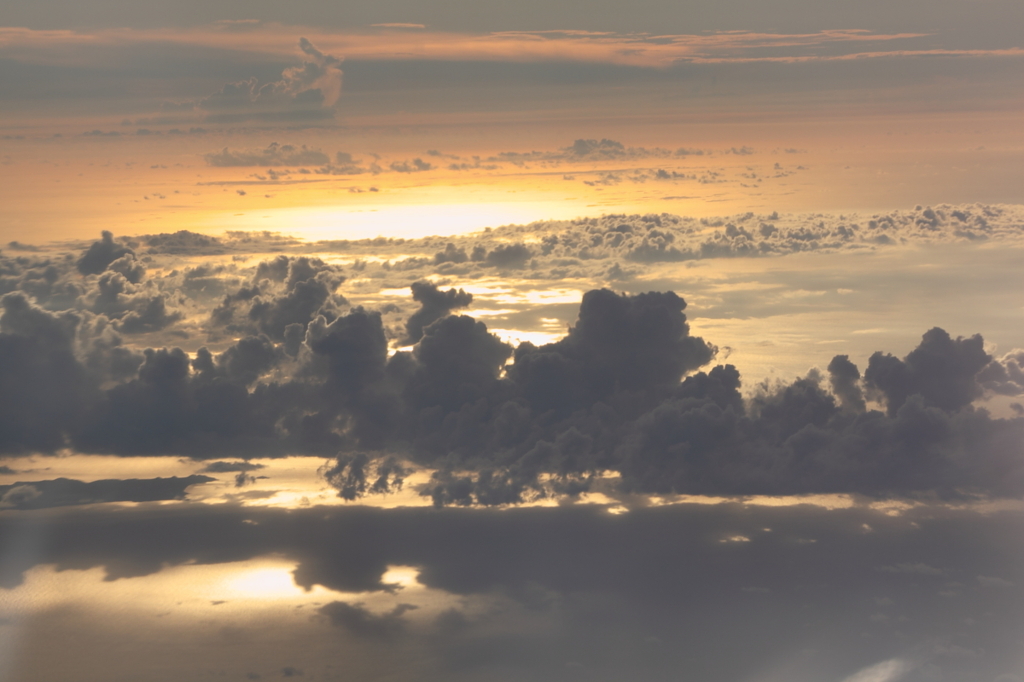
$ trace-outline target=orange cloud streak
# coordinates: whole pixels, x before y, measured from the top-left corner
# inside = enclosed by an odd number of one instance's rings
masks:
[[[546,61],[583,62],[662,68],[681,62],[700,63],[742,62],[799,62],[938,55],[1007,57],[1024,55],[1022,48],[990,50],[905,49],[884,51],[858,51],[833,54],[808,53],[816,50],[922,38],[929,34],[915,33],[880,34],[858,29],[838,29],[802,34],[781,34],[735,31],[686,35],[625,34],[568,30],[474,34],[427,31],[411,25],[372,28],[361,32],[326,32],[315,28],[253,23],[218,24],[189,30],[164,29],[154,30],[115,29],[89,33],[59,30],[38,31],[24,28],[0,28],[0,54],[34,62],[60,63],[81,58],[72,54],[77,46],[125,46],[163,43],[222,49],[255,54],[288,57],[295,55],[298,36],[306,36],[323,51],[349,59],[402,60],[539,62]],[[755,51],[771,50],[779,54],[751,54]]]

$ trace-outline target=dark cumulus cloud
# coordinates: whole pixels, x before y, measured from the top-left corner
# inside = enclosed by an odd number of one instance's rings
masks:
[[[952,339],[943,329],[935,328],[925,334],[920,345],[902,360],[880,352],[871,356],[865,375],[867,387],[882,396],[890,415],[895,415],[911,395],[919,395],[925,405],[955,410],[967,405],[982,394],[983,388],[977,379],[977,374],[993,360],[985,351],[982,336],[976,335],[967,339],[962,338]]]
[[[834,357],[826,372],[759,388],[745,397],[739,372],[730,365],[713,366],[715,346],[690,334],[684,299],[671,291],[624,295],[601,289],[584,294],[574,326],[555,343],[508,345],[471,316],[454,314],[473,300],[466,291],[420,282],[412,284],[413,300],[421,305],[405,321],[404,335],[413,348],[395,352],[389,346],[403,331],[385,326],[381,312],[350,305],[337,290],[346,280],[339,267],[315,257],[282,255],[260,262],[225,295],[208,319],[211,332],[235,337],[217,353],[202,347],[191,356],[178,348],[125,349],[119,335],[168,329],[181,315],[164,303],[175,295],[151,281],[133,284],[118,271],[88,275],[79,311],[48,311],[17,291],[4,296],[0,330],[3,414],[0,447],[3,452],[54,451],[62,447],[112,454],[179,454],[205,459],[310,453],[337,457],[324,476],[347,499],[388,490],[406,480],[406,467],[424,467],[435,477],[422,491],[440,505],[512,504],[550,495],[571,497],[604,485],[635,493],[778,494],[837,492],[871,495],[1019,496],[1023,489],[1021,447],[1024,419],[995,419],[972,403],[983,395],[1020,393],[1020,354],[991,358],[980,336],[954,339],[939,328],[925,333],[920,345],[903,359],[878,352],[862,371],[845,355]],[[464,255],[483,260],[521,245],[514,243]],[[444,257],[459,260],[465,252],[445,246]]]
[[[167,304],[168,297],[153,284],[138,284],[119,272],[107,270],[94,281],[94,288],[85,292],[81,299],[86,309],[94,313],[101,314],[114,321],[114,327],[125,334],[133,334],[159,331],[175,323],[183,317],[183,313],[171,309]]]
[[[520,243],[499,245],[492,250],[487,252],[483,259],[486,264],[495,267],[505,269],[517,269],[525,267],[533,253],[530,248]]]
[[[403,603],[398,605],[387,613],[380,615],[370,612],[360,604],[349,604],[345,602],[336,601],[321,607],[318,612],[328,617],[332,624],[342,627],[359,637],[392,640],[403,633],[406,624],[402,616],[405,612],[416,609],[415,605]]]
[[[335,291],[346,280],[339,267],[325,263],[320,258],[279,256],[273,260],[261,262],[249,284],[225,296],[221,304],[211,312],[211,323],[232,332],[265,334],[275,340],[284,340],[288,329],[294,330],[289,334],[303,336],[307,324],[318,314],[332,321],[346,300]]]
[[[151,258],[140,253],[141,244],[138,240],[117,239],[108,231],[104,231],[100,240],[92,243],[76,259],[70,254],[0,259],[0,293],[18,293],[27,297],[43,308],[55,311],[73,311],[82,322],[77,339],[79,345],[88,341],[82,333],[88,329],[104,338],[93,341],[111,346],[121,345],[120,334],[142,334],[160,331],[172,326],[185,317],[181,309],[182,297],[179,291],[165,282],[146,280],[146,264]]]
[[[405,326],[407,335],[406,343],[415,343],[423,337],[423,328],[455,310],[467,307],[472,303],[473,296],[461,289],[457,290],[453,288],[443,292],[435,285],[429,282],[416,282],[411,285],[412,296],[414,300],[420,304],[420,308],[409,316]]]
[[[96,397],[96,386],[74,354],[73,343],[80,318],[72,313],[51,314],[34,307],[21,293],[11,293],[0,299],[3,311],[0,321],[0,452],[52,451],[62,446],[64,432],[75,429],[82,415],[82,407]]]
[[[144,274],[144,266],[136,261],[134,251],[125,245],[116,243],[111,232],[103,231],[101,240],[92,244],[89,248],[76,262],[77,270],[84,275],[96,275],[108,270],[119,273],[132,283],[138,283]]]

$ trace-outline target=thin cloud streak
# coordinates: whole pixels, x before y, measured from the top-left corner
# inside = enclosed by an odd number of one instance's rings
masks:
[[[925,33],[874,33],[861,29],[838,29],[798,34],[779,34],[751,31],[733,31],[695,35],[619,34],[568,30],[477,34],[427,31],[415,25],[376,25],[377,30],[345,33],[325,33],[321,29],[268,24],[239,26],[210,26],[193,30],[162,29],[158,30],[115,29],[89,33],[59,30],[38,31],[25,28],[0,28],[0,52],[31,62],[60,63],[72,57],[59,48],[176,44],[290,58],[296,55],[296,37],[302,34],[326,51],[350,59],[375,60],[483,61],[524,63],[550,61],[600,63],[661,69],[682,63],[762,62],[812,62],[884,57],[943,56],[1020,57],[1024,49],[948,49],[930,46],[921,49],[861,50],[839,54],[806,54],[806,50],[918,40],[935,36]],[[781,54],[750,54],[767,49]]]

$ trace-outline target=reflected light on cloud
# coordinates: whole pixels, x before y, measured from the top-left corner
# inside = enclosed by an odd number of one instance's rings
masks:
[[[558,333],[552,333],[540,331],[526,331],[495,328],[491,328],[487,330],[497,336],[502,340],[513,345],[518,345],[524,342],[529,342],[539,346],[559,341],[565,334],[563,330]]]
[[[295,597],[304,594],[303,590],[295,584],[292,572],[295,565],[280,565],[245,570],[226,579],[224,585],[226,596],[250,599],[279,599]]]
[[[904,659],[894,658],[873,665],[863,669],[851,676],[846,678],[843,682],[896,682],[912,669],[913,665]]]
[[[423,587],[418,578],[420,572],[418,568],[410,566],[399,566],[388,566],[386,571],[381,578],[381,583],[388,585],[392,585],[397,586],[403,589],[410,588],[418,588]]]

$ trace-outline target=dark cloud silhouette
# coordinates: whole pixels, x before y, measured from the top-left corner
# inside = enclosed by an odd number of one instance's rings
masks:
[[[72,435],[75,445],[85,451],[127,454],[181,454],[202,458],[228,455],[249,456],[256,453],[273,456],[288,447],[289,437],[275,430],[275,423],[294,410],[300,410],[307,404],[301,387],[261,384],[251,394],[242,382],[251,378],[248,373],[233,379],[216,369],[224,369],[224,363],[209,363],[207,354],[198,354],[194,365],[183,351],[176,349],[145,350],[145,358],[136,378],[103,391],[102,398],[86,408],[83,426]]]
[[[188,487],[217,480],[208,476],[195,475],[182,478],[175,477],[167,478],[118,480],[110,479],[87,482],[63,478],[0,486],[0,509],[37,509],[109,502],[146,502],[184,499]]]
[[[925,334],[920,345],[902,360],[881,352],[872,355],[865,373],[865,382],[868,389],[877,393],[883,398],[890,416],[895,415],[911,395],[921,395],[925,405],[937,407],[950,411],[966,406],[982,394],[983,387],[978,383],[976,376],[993,359],[984,351],[982,336],[976,335],[967,339],[962,338],[952,339],[943,329],[935,328]]]
[[[574,494],[589,488],[599,471],[616,471],[621,489],[645,493],[744,494],[857,493],[880,497],[934,493],[949,496],[984,494],[1018,496],[1024,483],[1019,440],[1024,421],[995,419],[968,404],[981,390],[966,383],[963,362],[929,366],[930,381],[888,414],[868,410],[858,382],[859,370],[842,355],[830,364],[833,392],[827,391],[819,374],[764,389],[749,402],[741,398],[739,372],[728,366],[684,376],[712,359],[714,347],[688,335],[683,300],[673,294],[644,294],[632,298],[596,290],[584,296],[578,323],[564,340],[538,348],[522,343],[504,379],[497,376],[507,350],[471,317],[448,317],[430,326],[412,356],[396,355],[388,366],[408,366],[403,416],[392,423],[404,424],[415,460],[440,469],[428,490],[438,504],[505,504],[551,494]],[[966,386],[965,401],[933,401],[932,386]],[[932,352],[934,332],[929,332],[910,362]],[[976,373],[988,365],[989,357],[969,357],[968,371]],[[343,490],[357,495],[349,480]]]
[[[449,412],[457,412],[464,406],[473,404],[478,400],[484,399],[499,388],[499,372],[512,352],[512,347],[487,331],[486,325],[467,316],[450,316],[436,322],[426,329],[425,335],[413,350],[412,356],[417,364],[410,376],[406,391],[407,400],[416,408],[430,411],[442,417]]]
[[[577,496],[614,471],[619,490],[641,493],[753,494],[856,493],[873,496],[1019,496],[1024,490],[1021,447],[1024,419],[997,419],[971,405],[988,390],[1009,393],[1019,370],[1017,354],[996,361],[984,351],[981,336],[957,340],[934,328],[904,360],[876,352],[863,376],[846,355],[832,359],[827,382],[817,371],[795,381],[760,387],[752,398],[743,399],[739,373],[729,365],[698,371],[714,359],[717,348],[689,334],[684,300],[673,292],[624,295],[598,289],[583,295],[577,321],[562,340],[539,347],[526,342],[513,349],[472,317],[446,314],[471,300],[468,294],[418,282],[412,290],[421,307],[407,322],[406,332],[421,334],[411,352],[390,353],[381,313],[356,307],[343,314],[331,292],[341,278],[336,268],[317,259],[281,257],[258,264],[254,283],[225,298],[227,327],[254,331],[215,355],[203,347],[191,358],[179,349],[149,349],[140,355],[122,347],[115,330],[127,331],[132,311],[115,320],[38,310],[22,294],[7,294],[0,325],[5,386],[31,386],[24,390],[6,389],[2,449],[51,451],[69,444],[84,451],[126,454],[181,454],[199,458],[269,456],[300,452],[338,455],[324,475],[346,500],[396,489],[407,475],[403,464],[380,453],[386,450],[434,472],[434,481],[421,491],[440,504],[514,504],[540,496]],[[102,287],[134,288],[120,273],[106,272],[97,280]],[[886,413],[868,409],[865,396],[885,403]]]
[[[863,412],[866,407],[860,383],[861,376],[859,370],[849,359],[848,355],[836,355],[828,366],[831,390],[838,399],[843,407],[858,412]]]
[[[345,299],[334,292],[345,279],[338,267],[328,264],[317,258],[280,256],[270,261],[262,262],[257,268],[253,283],[225,296],[223,303],[212,311],[211,320],[214,324],[226,326],[230,331],[259,332],[279,341],[284,339],[285,331],[290,325],[306,326],[318,313],[334,319]]]
[[[199,471],[209,473],[223,473],[246,472],[252,471],[264,468],[264,465],[255,463],[245,462],[236,462],[216,461],[208,464]]]
[[[75,262],[79,272],[84,275],[99,274],[105,271],[112,264],[122,259],[134,260],[134,251],[126,246],[115,243],[111,232],[103,230],[101,241],[94,242],[84,254]],[[131,270],[126,261],[121,260],[121,268]]]
[[[252,384],[284,359],[283,349],[274,345],[272,341],[264,334],[257,337],[248,337],[241,339],[234,345],[225,350],[217,359],[216,368],[230,380],[246,385]]]
[[[387,613],[377,615],[368,611],[360,604],[349,604],[344,602],[334,601],[320,608],[319,612],[328,617],[332,624],[344,628],[356,636],[363,637],[388,640],[396,638],[403,632],[405,625],[402,614],[417,607],[411,604],[399,604]]]
[[[462,289],[457,290],[453,288],[443,292],[433,283],[422,281],[412,283],[411,288],[413,299],[420,304],[420,308],[409,317],[406,323],[406,343],[415,343],[423,337],[423,328],[454,310],[467,307],[471,304],[473,296]]]

